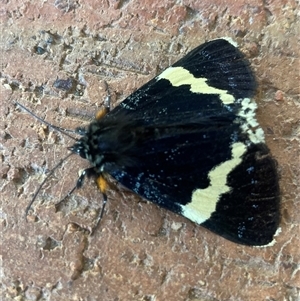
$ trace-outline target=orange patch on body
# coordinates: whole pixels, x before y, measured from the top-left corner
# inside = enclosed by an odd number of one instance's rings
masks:
[[[106,108],[102,108],[104,109],[99,110],[96,114],[95,118],[98,120],[102,118],[108,113],[108,109]]]
[[[102,193],[105,193],[108,187],[108,184],[106,180],[103,176],[99,176],[96,181],[97,185],[99,189]]]

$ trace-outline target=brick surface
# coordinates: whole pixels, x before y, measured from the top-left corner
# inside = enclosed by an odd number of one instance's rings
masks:
[[[300,213],[299,182],[300,158],[299,149],[299,25],[296,20],[299,9],[296,1],[156,1],[63,1],[8,1],[1,1],[1,66],[0,105],[1,129],[0,141],[1,161],[0,177],[1,197],[1,300],[112,300],[177,301],[248,300],[299,300],[300,275],[299,228]],[[91,180],[67,202],[56,210],[54,205],[75,183],[78,170],[87,167],[88,163],[75,156],[66,161],[44,187],[27,222],[23,212],[48,171],[68,153],[67,148],[73,141],[51,130],[17,108],[12,102],[17,100],[54,125],[70,129],[87,124],[102,105],[109,89],[113,106],[189,50],[207,40],[228,35],[238,42],[243,52],[248,56],[257,75],[259,88],[256,98],[258,105],[258,118],[266,133],[267,142],[277,160],[281,177],[282,199],[282,231],[277,238],[277,244],[270,248],[252,248],[234,244],[182,218],[148,203],[122,188],[116,183],[112,183],[106,212],[99,229],[91,237],[83,230],[94,225],[101,202],[101,196]],[[53,86],[57,80],[68,80],[66,89],[60,90]]]

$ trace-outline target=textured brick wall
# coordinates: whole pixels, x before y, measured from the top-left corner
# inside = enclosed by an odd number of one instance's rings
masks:
[[[299,10],[296,1],[113,1],[25,1],[1,1],[0,15],[1,19],[1,138],[0,142],[1,162],[0,176],[1,198],[1,253],[2,257],[1,288],[2,300],[136,300],[151,301],[242,300],[249,301],[272,300],[299,300],[300,275],[299,270],[299,201],[299,118],[300,114],[299,89]],[[267,142],[278,162],[281,175],[282,199],[282,233],[278,236],[276,245],[265,249],[245,247],[234,244],[182,218],[148,203],[113,183],[106,212],[99,229],[90,237],[83,229],[93,226],[101,203],[101,196],[91,180],[66,203],[56,211],[54,205],[75,183],[78,169],[86,167],[87,163],[76,157],[66,161],[44,188],[42,193],[34,205],[34,212],[25,220],[24,211],[32,196],[43,179],[43,172],[52,168],[67,152],[66,146],[73,144],[71,140],[51,130],[14,106],[13,101],[17,100],[51,123],[66,128],[73,128],[87,124],[107,96],[107,86],[114,105],[195,46],[211,39],[228,35],[236,40],[251,61],[259,82],[257,97],[259,121],[266,132]],[[63,90],[56,88],[57,79],[70,79]]]

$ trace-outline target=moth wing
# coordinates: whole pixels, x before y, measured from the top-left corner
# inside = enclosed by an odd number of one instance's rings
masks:
[[[230,121],[226,127],[218,130],[200,128],[199,132],[190,134],[186,133],[174,137],[147,142],[141,150],[137,165],[120,170],[116,169],[109,172],[116,180],[139,195],[150,201],[186,217],[195,222],[232,241],[248,245],[265,245],[271,242],[279,222],[279,189],[275,163],[269,152],[268,148],[263,144],[255,144],[245,150],[239,159],[239,164],[231,168],[230,164],[234,161],[234,148],[238,148],[239,142],[229,148],[229,133],[237,129]],[[215,171],[215,178],[209,175]]]
[[[252,127],[257,126],[254,113],[256,106],[246,99],[254,94],[256,83],[248,63],[238,49],[226,40],[218,39],[201,45],[132,94],[108,114],[105,118],[121,118],[124,114],[144,127],[177,127],[178,131],[170,135],[153,136],[140,145],[136,156],[137,164],[129,167],[115,167],[105,170],[126,187],[147,199],[174,212],[178,213],[230,240],[247,245],[265,245],[271,242],[279,222],[279,191],[276,164],[258,132],[252,132]],[[185,130],[186,124],[193,124],[193,130]]]
[[[197,47],[177,62],[133,93],[128,97],[107,115],[112,116],[117,116],[120,114],[131,114],[131,118],[142,119],[150,124],[154,119],[159,118],[167,123],[172,119],[175,120],[182,118],[187,114],[187,119],[191,112],[200,116],[221,116],[228,113],[229,108],[232,113],[240,108],[240,104],[235,100],[253,96],[256,87],[256,83],[248,61],[244,59],[244,55],[233,45],[225,39],[218,39],[206,43]],[[193,85],[189,84],[193,81]]]

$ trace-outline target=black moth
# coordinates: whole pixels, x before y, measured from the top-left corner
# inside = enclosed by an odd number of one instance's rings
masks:
[[[255,116],[256,105],[250,98],[255,94],[256,82],[248,62],[233,43],[226,39],[217,39],[200,45],[177,62],[128,97],[111,111],[105,110],[100,112],[86,130],[80,130],[81,137],[69,150],[90,161],[91,167],[83,172],[74,189],[80,187],[86,175],[96,175],[97,184],[103,195],[106,204],[106,180],[109,175],[131,190],[144,198],[185,217],[234,242],[247,245],[262,246],[271,243],[278,227],[280,216],[280,196],[276,163],[264,141],[264,133],[257,123]]]

